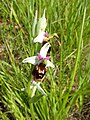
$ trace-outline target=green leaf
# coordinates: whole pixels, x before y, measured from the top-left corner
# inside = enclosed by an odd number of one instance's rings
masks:
[[[34,21],[33,19],[32,30],[32,35],[35,36],[35,32],[37,21],[37,12],[36,10]]]
[[[86,71],[89,72],[90,70],[90,56],[89,54],[88,60],[86,64]]]
[[[43,95],[37,95],[39,96],[34,96],[31,98],[29,102],[31,103],[29,104],[37,102],[42,96],[43,98]]]

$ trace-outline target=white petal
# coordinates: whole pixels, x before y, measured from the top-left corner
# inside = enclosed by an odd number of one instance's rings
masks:
[[[31,83],[30,89],[34,88],[33,87],[39,90],[39,92],[40,92],[45,95],[47,95],[41,87],[40,84],[42,82],[38,82],[32,81],[32,85]]]
[[[47,25],[45,15],[45,9],[43,15],[39,20],[37,26],[37,33],[38,35],[41,31],[45,31],[45,29]]]
[[[43,94],[47,96],[47,95],[44,90],[43,90],[39,84],[37,84],[37,88],[39,91],[40,92]]]
[[[47,43],[42,47],[40,51],[40,55],[44,58],[46,58],[47,53],[50,47],[51,46],[49,42]]]
[[[34,40],[34,42],[37,42],[42,43],[45,38],[45,35],[44,37],[45,32],[41,32]]]
[[[29,57],[23,60],[22,62],[25,63],[30,63],[34,65],[35,65],[39,63],[39,59],[38,61],[37,56],[31,56],[33,57]]]
[[[33,86],[41,85],[40,84],[40,82],[32,81],[32,85],[31,83],[30,88],[31,90]]]
[[[27,89],[25,88],[21,88],[21,91],[25,91]]]
[[[46,67],[50,67],[54,68],[55,67],[53,63],[48,60],[46,62]]]

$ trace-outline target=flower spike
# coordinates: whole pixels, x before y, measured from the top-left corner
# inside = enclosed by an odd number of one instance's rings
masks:
[[[31,73],[33,80],[30,86],[31,91],[32,89],[32,93],[31,97],[33,97],[35,94],[36,90],[37,90],[42,93],[42,94],[47,96],[47,95],[43,89],[42,89],[40,85],[43,80],[45,77],[45,75],[48,69],[48,67],[52,67],[53,68],[55,67],[53,63],[49,60],[50,58],[51,45],[50,44],[50,39],[55,38],[59,38],[57,34],[55,33],[51,35],[49,35],[47,31],[46,33],[45,30],[47,25],[45,15],[45,9],[43,15],[39,20],[37,24],[37,11],[36,14],[34,22],[34,25],[32,31],[34,37],[35,33],[35,29],[36,30],[35,28],[37,27],[37,35],[34,39],[34,43],[38,42],[41,43],[41,47],[42,46],[39,53],[36,54],[38,55],[26,58],[21,62],[26,63],[30,63],[34,65],[34,67]],[[22,92],[23,91],[27,88],[22,88]]]

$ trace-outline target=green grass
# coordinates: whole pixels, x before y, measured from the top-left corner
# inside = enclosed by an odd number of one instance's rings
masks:
[[[90,89],[90,30],[90,4],[88,0],[47,0],[48,1],[40,0],[16,0],[1,0],[0,5],[0,34],[1,32],[0,39],[0,50],[1,48],[0,57],[0,100],[8,107],[5,112],[0,111],[0,115],[3,120],[9,120],[12,114],[17,120],[64,120],[69,116],[69,114],[73,113],[75,106],[78,110],[82,110],[85,98],[89,99]],[[51,39],[52,50],[51,53],[51,59],[55,66],[55,69],[49,68],[44,80],[41,85],[44,89],[48,96],[42,96],[37,90],[36,97],[32,99],[31,98],[32,91],[29,89],[32,79],[31,72],[34,66],[30,64],[22,64],[22,60],[29,56],[35,55],[40,49],[40,43],[33,44],[33,40],[37,34],[33,33],[34,28],[33,24],[36,11],[37,9],[37,15],[39,19],[41,17],[45,8],[46,8],[47,27],[46,30],[51,34],[56,33],[60,35],[59,39]],[[20,90],[24,87],[28,87],[24,92]],[[60,42],[61,46],[57,43]]]

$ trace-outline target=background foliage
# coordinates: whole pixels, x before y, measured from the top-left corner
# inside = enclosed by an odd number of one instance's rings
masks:
[[[28,119],[37,120],[65,120],[69,115],[76,111],[80,111],[83,109],[84,103],[90,101],[90,59],[90,4],[89,0],[47,0],[1,0],[0,5],[0,34],[1,32],[0,39],[0,110],[0,117],[4,120],[14,119],[21,120],[30,120]],[[46,30],[51,34],[56,33],[59,35],[59,39],[51,39],[52,50],[51,52],[52,60],[55,65],[55,69],[49,69],[42,84],[42,86],[45,90],[48,96],[42,96],[37,90],[35,98],[31,99],[31,90],[29,89],[30,85],[32,79],[31,72],[34,67],[29,64],[22,64],[22,60],[27,57],[35,54],[39,50],[40,46],[38,43],[35,45],[33,44],[33,40],[37,34],[33,34],[33,29],[34,17],[37,9],[39,19],[41,17],[45,8],[46,8],[47,27]],[[22,87],[27,87],[27,91],[21,91]],[[62,45],[60,47],[59,41]]]

